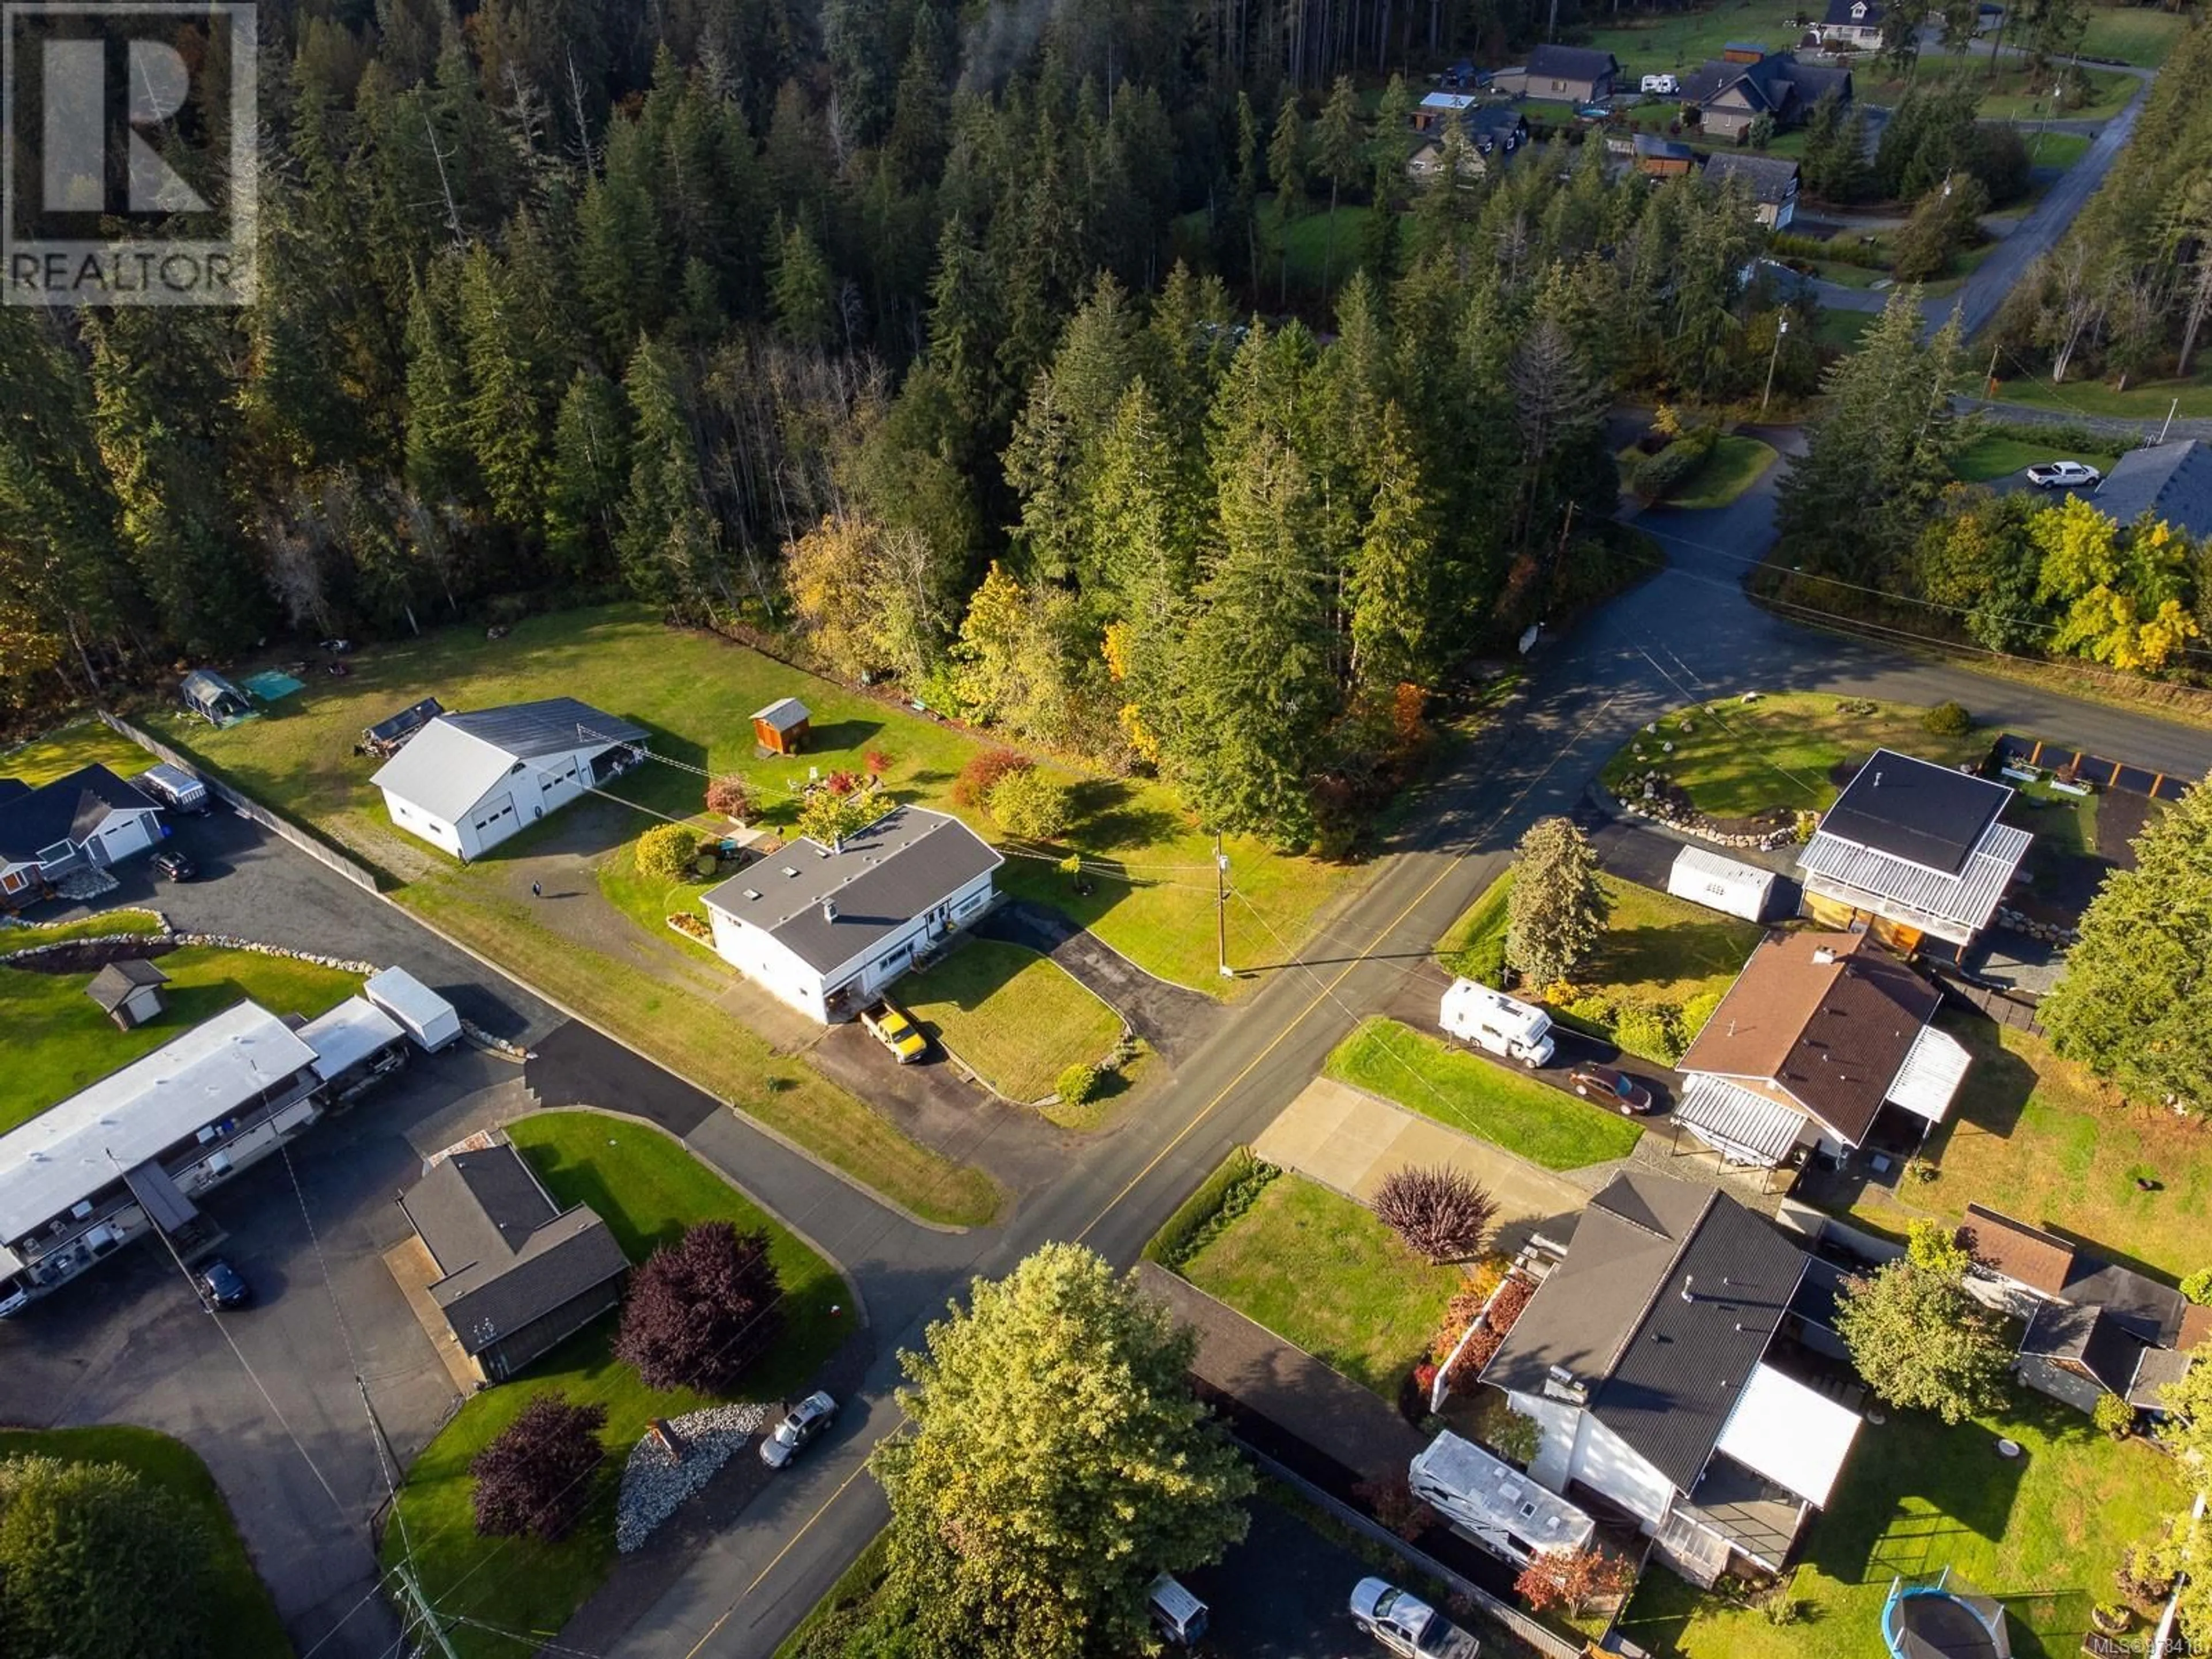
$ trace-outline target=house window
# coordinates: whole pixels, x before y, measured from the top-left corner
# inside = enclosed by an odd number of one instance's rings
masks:
[[[1567,84],[1564,80],[1555,79],[1550,82],[1550,89],[1555,92],[1563,92],[1566,89]]]

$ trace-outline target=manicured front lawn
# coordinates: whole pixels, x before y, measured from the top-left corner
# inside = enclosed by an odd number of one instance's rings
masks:
[[[2100,3],[2088,7],[2088,21],[2079,50],[2085,58],[2111,59],[2147,68],[2160,66],[2191,21],[2183,12],[2161,10],[2151,7]]]
[[[1589,30],[1589,46],[1614,53],[1627,72],[1627,86],[1636,88],[1642,74],[1670,70],[1679,74],[1720,56],[1724,46],[1733,42],[1756,43],[1774,51],[1793,46],[1802,32],[1790,21],[1806,9],[1796,0],[1723,0],[1722,4]]]
[[[654,1392],[610,1353],[613,1316],[570,1340],[519,1378],[472,1396],[410,1467],[382,1548],[386,1565],[397,1565],[410,1545],[426,1592],[443,1613],[514,1630],[554,1633],[604,1579],[614,1559],[613,1510],[623,1462],[653,1418],[678,1415],[714,1402],[690,1391]],[[661,1131],[586,1111],[536,1113],[508,1125],[508,1132],[560,1204],[587,1203],[604,1218],[634,1264],[697,1222],[720,1218],[768,1230],[783,1288],[785,1327],[777,1346],[736,1397],[773,1401],[799,1392],[843,1339],[851,1314],[831,1316],[830,1306],[846,1300],[842,1281],[827,1263]],[[479,1537],[474,1530],[468,1464],[538,1393],[551,1389],[577,1402],[605,1405],[607,1460],[594,1476],[591,1503],[574,1532],[560,1542]],[[515,1651],[514,1638],[462,1626],[450,1632],[459,1651],[490,1659]]]
[[[2018,475],[2029,465],[2063,459],[2081,461],[2107,471],[2115,458],[2112,453],[2043,445],[2005,434],[1990,433],[1977,438],[1953,460],[1954,475],[1965,482],[1984,483]]]
[[[1577,987],[1613,995],[1632,994],[1650,1001],[1681,1002],[1710,991],[1725,990],[1756,945],[1763,932],[1759,926],[1603,872],[1598,878],[1612,905],[1607,928],[1595,957],[1575,977]],[[1484,939],[1504,937],[1512,879],[1509,870],[1480,896],[1439,941],[1437,954],[1447,965],[1470,945]]]
[[[88,716],[9,750],[0,752],[0,777],[14,777],[33,787],[88,764],[101,763],[126,778],[145,769],[155,757]]]
[[[1687,793],[1697,808],[1717,817],[1748,817],[1770,808],[1826,810],[1842,787],[1829,774],[1847,761],[1861,761],[1881,745],[1946,765],[1978,758],[1988,750],[1986,733],[1946,738],[1928,733],[1920,724],[1924,708],[1885,702],[1871,715],[1838,708],[1846,699],[1826,691],[1765,694],[1755,704],[1729,698],[1677,711],[1657,720],[1657,732],[1640,734],[1608,761],[1602,780],[1619,793],[1630,775],[1656,768]]]
[[[1018,1102],[1036,1102],[1054,1091],[1060,1072],[1072,1064],[1097,1062],[1106,1056],[1121,1033],[1117,1014],[1054,962],[1023,947],[993,939],[970,939],[926,970],[902,981],[893,993],[920,1024],[979,1073],[1000,1092]]]
[[[1799,1622],[1778,1628],[1761,1612],[1734,1609],[1667,1571],[1646,1571],[1620,1625],[1623,1635],[1654,1654],[1678,1659],[1862,1659],[1881,1651],[1879,1612],[1895,1577],[1934,1577],[1947,1566],[1971,1589],[2006,1599],[2014,1653],[2041,1659],[2065,1659],[2079,1649],[2094,1602],[2113,1596],[2112,1571],[2120,1551],[2187,1501],[2171,1459],[2140,1442],[2120,1443],[2093,1431],[2084,1414],[2021,1389],[2012,1407],[1995,1419],[1948,1428],[1925,1414],[1891,1411],[1885,1424],[1863,1426],[1829,1510],[1815,1517],[1790,1592],[1808,1605]],[[2023,1455],[2006,1460],[1995,1449],[2000,1436],[2019,1443]]]
[[[1463,1277],[1456,1267],[1432,1267],[1412,1252],[1365,1207],[1302,1176],[1285,1172],[1270,1182],[1248,1210],[1182,1267],[1188,1281],[1395,1404],[1401,1383],[1425,1352],[1447,1304]]]
[[[163,954],[156,963],[170,979],[162,1017],[128,1032],[119,1030],[84,994],[93,975],[37,973],[17,968],[0,968],[0,1005],[8,1011],[9,1063],[0,1070],[0,1133],[4,1133],[243,1000],[254,1000],[273,1014],[319,1015],[359,989],[358,975],[290,959],[198,945]]]
[[[2212,1255],[2212,1154],[2201,1127],[2155,1107],[2130,1104],[2035,1037],[1963,1012],[1946,1012],[1941,1021],[1974,1056],[1947,1125],[1936,1130],[1927,1146],[1938,1178],[1899,1189],[1898,1198],[1872,1188],[1851,1206],[1854,1218],[1901,1237],[1912,1216],[1926,1212],[1960,1221],[1969,1201],[2087,1240],[2097,1254],[2118,1256],[2175,1279],[2205,1265]],[[2137,1187],[2138,1176],[2155,1182],[2153,1191]]]
[[[211,1542],[213,1629],[220,1632],[221,1652],[235,1659],[289,1659],[294,1652],[267,1589],[257,1576],[222,1493],[198,1455],[181,1442],[152,1430],[122,1425],[46,1431],[0,1430],[0,1462],[16,1456],[43,1455],[71,1463],[119,1463],[198,1511]]]
[[[1385,1018],[1368,1018],[1328,1056],[1327,1074],[1396,1102],[1408,1109],[1494,1144],[1547,1169],[1562,1170],[1627,1156],[1643,1132],[1636,1123],[1472,1054],[1448,1049],[1440,1039]]]
[[[1686,488],[1668,500],[1668,506],[1686,510],[1716,508],[1730,504],[1753,485],[1776,459],[1776,452],[1770,446],[1756,439],[1732,434],[1720,437],[1703,466],[1692,476]]]

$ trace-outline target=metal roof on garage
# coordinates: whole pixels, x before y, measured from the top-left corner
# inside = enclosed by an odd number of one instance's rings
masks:
[[[1675,1119],[1702,1139],[1736,1161],[1748,1161],[1769,1167],[1778,1164],[1797,1142],[1807,1121],[1806,1114],[1713,1075],[1691,1076],[1674,1111]]]
[[[1951,875],[1819,831],[1799,854],[1799,868],[1806,873],[1974,931],[1985,927],[2033,838],[2027,831],[2000,822],[1990,825],[1957,875]]]

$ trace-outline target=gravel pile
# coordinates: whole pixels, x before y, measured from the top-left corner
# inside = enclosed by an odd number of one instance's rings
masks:
[[[623,1471],[617,1505],[616,1534],[618,1551],[627,1553],[641,1547],[653,1531],[702,1489],[744,1443],[759,1431],[768,1417],[768,1408],[757,1403],[715,1407],[671,1419],[670,1425],[685,1451],[683,1462],[676,1463],[649,1431],[634,1448]]]

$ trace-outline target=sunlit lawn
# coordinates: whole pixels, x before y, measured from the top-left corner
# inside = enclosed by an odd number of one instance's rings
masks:
[[[33,787],[88,764],[103,763],[126,778],[148,768],[155,757],[94,719],[85,718],[17,747],[0,752],[0,777],[14,777]]]
[[[382,1538],[387,1565],[410,1549],[425,1590],[443,1613],[514,1631],[552,1636],[605,1577],[614,1561],[614,1499],[623,1461],[653,1417],[672,1417],[714,1402],[690,1391],[654,1392],[609,1352],[617,1317],[611,1315],[560,1346],[520,1376],[474,1395],[409,1468],[394,1523]],[[772,1401],[799,1392],[843,1338],[844,1326],[830,1307],[843,1299],[842,1282],[826,1263],[660,1131],[586,1111],[532,1114],[507,1129],[559,1204],[586,1203],[605,1220],[634,1265],[700,1220],[730,1219],[743,1228],[767,1227],[784,1292],[784,1330],[777,1346],[737,1397]],[[468,1463],[540,1392],[605,1407],[607,1460],[594,1477],[589,1508],[574,1533],[560,1542],[478,1537],[473,1526]],[[489,1658],[516,1652],[515,1638],[463,1625],[449,1632],[461,1653]]]
[[[2030,465],[2054,460],[2069,459],[2083,462],[2108,471],[2115,458],[2112,453],[2045,445],[1993,432],[1977,438],[1953,460],[1953,471],[1962,481],[1978,483],[1990,482],[2018,474]]]
[[[1994,395],[1998,401],[2019,404],[2066,415],[2110,416],[2146,420],[2163,420],[2171,410],[2180,419],[2212,417],[2212,369],[2202,369],[2185,380],[2136,380],[2124,392],[2102,380],[2075,379],[2053,386],[2047,374],[2022,375],[2002,381]],[[1984,396],[1987,390],[1977,369],[1975,377],[1961,388],[1972,396]]]
[[[9,1065],[0,1068],[0,1133],[13,1127],[242,1000],[254,1000],[273,1014],[316,1017],[360,988],[358,975],[293,959],[197,945],[167,953],[156,963],[171,981],[164,989],[167,1008],[159,1018],[126,1032],[120,1030],[84,993],[94,975],[40,973],[0,967],[0,1006],[7,1012]]]
[[[2079,49],[2083,58],[2112,59],[2150,69],[2161,65],[2191,20],[2186,12],[2162,10],[2153,7],[2100,3],[2087,7],[2087,25]]]
[[[1948,1567],[1966,1587],[2005,1600],[2013,1652],[2025,1659],[2071,1659],[2088,1631],[2090,1607],[2113,1595],[2112,1572],[2122,1547],[2154,1532],[2160,1520],[2187,1502],[2172,1459],[2139,1441],[2121,1443],[2094,1430],[2084,1413],[2022,1388],[2006,1413],[1951,1429],[1924,1413],[1891,1411],[1886,1423],[1862,1427],[1829,1509],[1815,1516],[1788,1593],[1807,1604],[1800,1621],[1778,1627],[1760,1611],[1735,1609],[1664,1570],[1647,1571],[1620,1624],[1621,1635],[1662,1659],[1853,1659],[1881,1652],[1880,1612],[1894,1578],[1934,1577]],[[2023,1448],[2019,1458],[2001,1457],[1995,1443],[2002,1436]]]
[[[1401,1382],[1423,1356],[1462,1273],[1455,1267],[1431,1267],[1411,1251],[1364,1206],[1295,1174],[1285,1173],[1270,1182],[1253,1204],[1181,1269],[1190,1282],[1395,1404]]]
[[[159,920],[147,910],[131,908],[98,913],[64,922],[13,930],[0,925],[0,954],[31,948],[95,939],[157,935],[161,930]]]
[[[1956,763],[1985,754],[1990,738],[1984,733],[1948,738],[1929,734],[1921,725],[1923,708],[1885,702],[1872,714],[1841,710],[1842,698],[1830,692],[1766,694],[1756,704],[1728,699],[1675,712],[1657,720],[1657,732],[1640,734],[1608,761],[1603,777],[1619,793],[1630,775],[1656,768],[1683,788],[1699,809],[1716,817],[1748,817],[1767,808],[1825,810],[1841,789],[1829,774],[1846,761],[1862,761],[1881,745],[1942,764]]]
[[[1715,508],[1730,504],[1753,485],[1776,459],[1776,452],[1768,445],[1754,438],[1732,434],[1721,436],[1703,466],[1692,476],[1686,488],[1668,500],[1667,506],[1683,510]]]
[[[1052,960],[1018,945],[994,939],[971,939],[937,963],[900,982],[894,993],[927,1033],[933,1034],[1006,1097],[1018,1102],[1035,1103],[1054,1091],[1061,1069],[1076,1063],[1097,1064],[1112,1048],[1122,1029],[1115,1013]]]

